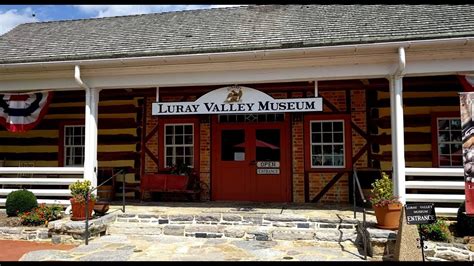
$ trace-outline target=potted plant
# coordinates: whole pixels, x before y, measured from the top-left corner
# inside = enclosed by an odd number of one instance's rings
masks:
[[[172,174],[179,175],[183,175],[190,176],[191,172],[192,174],[193,169],[189,167],[186,163],[179,163],[174,165],[173,165],[170,170],[171,175]]]
[[[377,227],[385,229],[398,229],[401,212],[402,204],[397,197],[393,196],[393,185],[391,180],[386,173],[382,172],[382,177],[371,184],[372,187],[371,192],[371,196],[370,200],[374,209],[377,221]]]
[[[81,181],[79,180],[68,186],[71,192],[72,198],[70,198],[72,213],[71,220],[77,221],[78,220],[85,220],[86,218],[85,203],[87,197],[88,200],[88,217],[92,217],[92,211],[93,211],[96,199],[94,194],[91,193],[92,188],[91,187],[91,182],[88,180]]]

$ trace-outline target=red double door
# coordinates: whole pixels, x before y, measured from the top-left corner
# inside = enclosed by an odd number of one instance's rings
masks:
[[[212,150],[212,171],[211,176],[212,200],[231,201],[278,202],[291,202],[290,183],[290,149],[289,126],[287,121],[255,123],[219,123],[214,119],[212,127],[213,128],[211,140]]]

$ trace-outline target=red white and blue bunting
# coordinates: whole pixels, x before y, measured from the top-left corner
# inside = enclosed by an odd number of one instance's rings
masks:
[[[21,93],[0,93],[0,124],[6,127],[7,130],[11,132],[25,132],[34,128],[39,123],[46,113],[52,98],[52,92],[48,91],[43,92]]]
[[[458,75],[458,79],[459,79],[463,87],[466,92],[474,91],[474,75]]]

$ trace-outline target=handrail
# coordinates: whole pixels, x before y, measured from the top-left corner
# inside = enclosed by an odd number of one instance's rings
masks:
[[[85,223],[85,245],[88,245],[89,235],[89,218],[88,209],[89,197],[85,197],[85,214],[86,218]],[[123,174],[124,170],[125,169],[120,169],[119,171],[106,180],[89,191],[89,195],[99,187],[103,185],[110,180],[114,178],[120,174]],[[123,205],[122,211],[124,214],[125,210],[125,195],[124,191],[125,185],[123,185],[122,194],[123,194],[122,199],[122,207]],[[125,181],[125,175],[124,177],[124,183]]]
[[[367,202],[363,194],[361,186],[358,178],[356,166],[354,164],[353,167],[353,187],[352,185],[353,191],[353,201],[354,215],[354,219],[356,219],[356,193],[355,195],[356,186],[357,184],[357,189],[362,200],[364,204],[363,210],[362,212],[363,216],[362,229],[362,234],[364,250],[364,260],[367,260],[367,242],[366,227],[367,229],[366,222],[366,216],[365,203]]]

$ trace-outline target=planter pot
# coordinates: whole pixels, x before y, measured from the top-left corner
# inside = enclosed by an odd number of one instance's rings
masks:
[[[400,203],[392,203],[383,207],[379,207],[373,206],[375,213],[377,221],[377,226],[378,228],[394,230],[398,229],[402,206],[402,204]]]
[[[84,220],[86,219],[85,204],[85,202],[76,202],[74,198],[70,198],[72,212],[71,219],[71,220],[75,221]],[[92,219],[92,211],[94,210],[95,200],[91,201],[89,201],[88,208],[89,215],[87,216]]]
[[[96,202],[94,206],[94,211],[98,216],[102,216],[106,214],[109,209],[109,203],[105,202]]]

